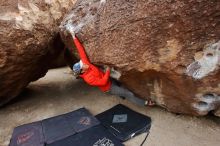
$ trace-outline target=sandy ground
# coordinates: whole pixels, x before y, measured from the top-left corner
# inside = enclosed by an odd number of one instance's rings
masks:
[[[60,69],[50,70],[45,77],[29,85],[27,90],[16,100],[4,107],[0,109],[0,146],[7,146],[8,144],[14,127],[23,124],[40,120],[75,110],[81,107],[85,107],[90,110],[92,114],[97,114],[106,110],[119,103],[123,103],[132,109],[140,112],[151,117],[153,121],[152,125],[151,132],[144,146],[220,146],[220,119],[212,117],[195,117],[172,114],[158,107],[141,107],[129,102],[114,96],[106,95],[98,90],[98,88],[90,87],[80,80],[75,80],[69,72],[69,68],[62,68]],[[125,143],[126,146],[139,146],[144,138],[145,134],[142,134]]]

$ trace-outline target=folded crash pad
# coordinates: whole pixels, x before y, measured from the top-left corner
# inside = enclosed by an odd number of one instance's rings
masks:
[[[114,135],[120,140],[123,141],[125,141],[135,136],[144,132],[149,132],[149,130],[151,126],[151,118],[147,116],[141,114],[132,110],[125,106],[120,104],[119,104],[102,113],[97,115],[96,118]]]

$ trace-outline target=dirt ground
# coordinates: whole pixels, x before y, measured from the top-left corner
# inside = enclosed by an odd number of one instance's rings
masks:
[[[104,94],[96,88],[86,85],[83,81],[74,79],[67,68],[50,70],[44,78],[30,84],[26,90],[15,100],[6,106],[0,109],[0,146],[7,146],[8,144],[14,127],[23,124],[33,122],[75,110],[81,107],[85,107],[95,115],[106,110],[119,103],[125,104],[132,109],[140,112],[151,117],[153,122],[152,125],[151,132],[144,146],[220,146],[220,118],[210,116],[208,117],[195,117],[172,114],[158,107],[142,107],[138,106],[114,96]],[[126,146],[139,146],[144,138],[145,134],[143,134],[132,139],[125,143]]]

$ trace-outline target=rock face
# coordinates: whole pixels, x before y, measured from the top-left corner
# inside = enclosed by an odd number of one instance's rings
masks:
[[[7,102],[16,96],[21,92],[23,88],[27,86],[29,82],[34,81],[44,76],[48,69],[54,65],[56,61],[59,57],[63,50],[64,46],[58,34],[58,27],[62,19],[63,15],[69,11],[75,2],[75,0],[46,0],[42,1],[36,0],[1,0],[0,3],[0,72],[0,106]]]
[[[119,75],[119,80],[131,90],[141,97],[146,99],[149,98],[155,101],[159,105],[172,112],[196,115],[205,115],[211,111],[217,110],[220,106],[220,74],[219,70],[220,60],[220,1],[194,0],[159,0],[155,1],[151,0],[93,0],[87,1],[79,0],[76,4],[72,12],[65,18],[60,27],[63,40],[68,47],[74,47],[70,35],[65,35],[66,28],[76,32],[79,37],[84,44],[87,53],[91,62],[98,65],[102,65],[107,64],[114,68]]]
[[[220,117],[220,108],[216,110],[214,114],[219,117]]]

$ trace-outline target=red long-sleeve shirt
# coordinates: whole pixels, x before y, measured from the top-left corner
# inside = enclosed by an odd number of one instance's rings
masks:
[[[99,87],[103,92],[109,91],[111,86],[111,83],[109,79],[110,75],[110,70],[107,70],[105,73],[98,68],[92,64],[90,63],[89,59],[88,59],[86,54],[84,48],[76,36],[74,39],[74,41],[75,45],[78,51],[80,57],[83,63],[89,65],[89,66],[88,70],[81,75],[79,76],[84,79],[84,81],[90,85]]]

